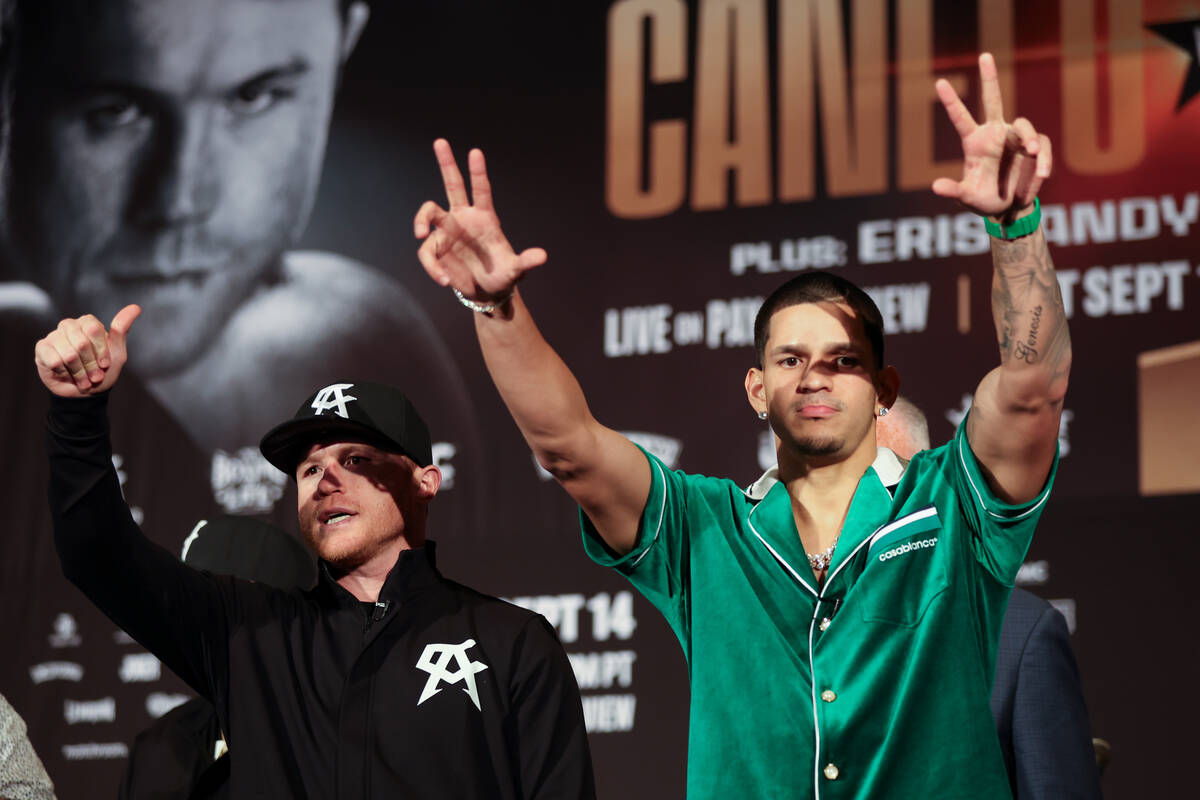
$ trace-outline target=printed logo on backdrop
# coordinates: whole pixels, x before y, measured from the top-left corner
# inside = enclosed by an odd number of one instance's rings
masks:
[[[78,682],[82,679],[84,672],[83,666],[75,662],[63,661],[51,661],[32,665],[30,669],[30,676],[33,683],[37,685],[52,681],[63,681]]]
[[[148,714],[153,718],[159,718],[191,699],[188,695],[177,693],[153,692],[147,696],[145,707]]]
[[[332,411],[340,417],[348,419],[349,415],[346,406],[347,402],[354,401],[357,397],[344,395],[344,391],[352,388],[353,384],[335,384],[325,387],[318,392],[311,406],[315,411],[315,415],[320,415],[327,411]]]
[[[1046,601],[1064,616],[1069,633],[1072,635],[1076,632],[1077,612],[1076,601],[1071,598],[1057,598]]]
[[[775,436],[769,425],[765,431],[760,432],[758,439],[757,456],[759,467],[764,471],[776,465],[778,457],[775,445]]]
[[[1050,578],[1050,569],[1049,562],[1045,560],[1025,562],[1020,566],[1016,579],[1016,586],[1046,585]]]
[[[674,469],[678,464],[683,444],[680,439],[659,434],[634,431],[622,431],[621,434],[653,455],[661,460],[667,468]],[[533,461],[538,477],[545,481],[553,480],[553,476],[538,463],[535,456]]]
[[[67,760],[74,761],[110,760],[127,758],[129,754],[128,745],[122,742],[99,743],[95,742],[64,744],[62,748],[63,757]]]
[[[123,683],[150,682],[158,680],[161,676],[161,662],[153,655],[149,653],[130,653],[123,656],[118,672],[119,678]]]
[[[213,495],[226,513],[235,514],[268,512],[283,495],[287,481],[287,476],[267,461],[257,447],[246,446],[238,449],[236,453],[229,453],[219,449],[214,453],[211,465],[211,479]]]
[[[603,649],[610,641],[618,645],[631,639],[637,627],[633,592],[623,591],[612,595],[604,592],[588,597],[576,593],[508,598],[509,602],[540,614],[554,627],[567,651],[581,694],[587,733],[631,732],[634,728],[637,697],[630,690],[634,683],[633,667],[638,653],[630,649]],[[575,648],[591,645],[593,649],[580,652]]]
[[[48,638],[51,647],[57,649],[80,646],[82,640],[78,631],[78,624],[72,615],[64,612],[57,615],[53,622],[53,629]]]
[[[456,469],[451,460],[457,453],[457,446],[450,442],[433,442],[431,448],[432,462],[438,467],[442,474],[442,478],[439,490],[443,492],[454,488]]]
[[[96,700],[80,701],[66,699],[64,703],[64,718],[68,725],[83,724],[92,724],[114,722],[116,718],[116,706],[114,697],[107,697]]]
[[[1070,454],[1069,426],[1074,417],[1074,411],[1064,408],[1061,413],[1058,440],[1060,458],[1064,458]],[[973,395],[964,393],[961,398],[961,406],[956,409],[947,409],[944,414],[946,419],[957,429],[971,407],[973,400]]]
[[[124,464],[124,458],[119,454],[114,453],[111,457],[112,464],[117,475],[123,499],[125,499],[125,487],[127,480],[127,475],[123,468]],[[141,525],[144,519],[144,513],[141,507],[132,505],[127,502],[132,518],[136,524]]]
[[[458,645],[430,643],[426,646],[416,665],[417,668],[428,673],[429,677],[417,702],[419,706],[441,691],[440,684],[454,685],[460,682],[464,684],[463,689],[477,708],[481,707],[474,675],[489,668],[486,664],[471,660],[466,651],[475,646],[475,639],[468,639]],[[447,666],[452,658],[457,668],[451,672]]]

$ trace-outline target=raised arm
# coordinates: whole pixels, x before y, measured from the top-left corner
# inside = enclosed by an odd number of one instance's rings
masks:
[[[429,275],[439,284],[452,288],[475,309],[476,330],[487,368],[507,408],[538,460],[580,505],[608,545],[621,555],[632,550],[651,482],[648,461],[628,439],[595,421],[575,376],[543,338],[515,287],[527,271],[546,262],[546,252],[538,247],[516,253],[503,234],[494,208],[483,153],[475,148],[468,155],[473,204],[447,141],[440,139],[433,143],[449,202],[448,211],[430,200],[421,206],[414,221],[415,236],[424,241],[417,254]]]
[[[942,177],[933,183],[934,193],[955,199],[999,225],[1001,234],[1015,238],[990,237],[993,260],[992,302],[1002,364],[987,374],[979,384],[968,420],[967,438],[994,491],[1001,498],[1017,504],[1034,498],[1043,488],[1056,451],[1060,417],[1068,382],[1071,349],[1063,302],[1046,242],[1039,226],[1023,234],[1021,222],[1038,211],[1034,199],[1051,170],[1051,142],[1022,117],[1005,123],[995,63],[990,53],[979,58],[985,121],[978,125],[948,82],[938,81],[936,91],[961,138],[964,152],[964,175],[960,181]]]
[[[35,346],[35,361],[40,378],[53,395],[47,417],[46,445],[50,467],[49,500],[56,545],[64,575],[112,620],[146,647],[196,690],[215,703],[222,701],[228,682],[227,660],[224,656],[229,631],[217,579],[186,567],[177,557],[143,536],[126,506],[112,461],[107,414],[108,390],[115,384],[126,362],[126,335],[141,309],[134,304],[119,311],[108,330],[92,315],[64,320]]]

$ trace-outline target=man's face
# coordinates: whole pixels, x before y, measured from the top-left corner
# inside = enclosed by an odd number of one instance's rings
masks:
[[[430,468],[422,469],[406,456],[382,450],[362,442],[335,441],[314,443],[296,470],[299,524],[307,543],[318,556],[345,572],[349,572],[380,556],[422,544],[425,506],[438,488],[436,483],[431,487],[422,477]]]
[[[754,369],[746,381],[752,401],[765,405],[773,428],[784,444],[803,456],[841,460],[853,453],[871,432],[877,403],[877,392],[873,380],[871,349],[860,320],[847,304],[833,302],[799,304],[779,310],[771,318],[763,365],[756,378]]]
[[[197,357],[303,230],[315,195],[345,30],[335,0],[29,0],[39,9],[27,19],[17,76],[8,196],[9,241],[17,268],[48,291],[62,314],[94,313],[106,322],[125,304],[138,302],[144,310],[131,351],[135,369],[147,376],[172,373]]]

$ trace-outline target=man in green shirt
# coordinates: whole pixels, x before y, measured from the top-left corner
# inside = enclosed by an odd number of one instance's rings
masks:
[[[994,61],[986,54],[979,59],[986,119],[978,125],[948,83],[939,80],[936,90],[963,141],[964,179],[938,179],[932,189],[987,217],[994,263],[993,303],[1002,363],[982,378],[973,407],[950,444],[916,455],[907,467],[876,445],[875,424],[896,399],[900,377],[884,360],[880,312],[861,290],[836,275],[809,272],[783,285],[766,300],[755,323],[758,362],[746,375],[747,400],[776,433],[778,465],[744,492],[730,481],[674,471],[592,417],[577,381],[541,336],[514,285],[547,257],[539,248],[516,253],[500,231],[481,152],[469,153],[473,205],[446,141],[434,143],[451,207],[425,203],[414,222],[422,262],[432,279],[455,290],[472,310],[484,358],[503,399],[536,456],[581,506],[588,555],[623,572],[665,616],[683,645],[691,677],[688,789],[689,797],[816,798],[1008,798],[1009,788],[988,705],[998,633],[1010,589],[1051,484],[1071,352],[1061,298],[1038,219],[1037,192],[1050,171],[1050,145],[1025,119],[1005,123]]]

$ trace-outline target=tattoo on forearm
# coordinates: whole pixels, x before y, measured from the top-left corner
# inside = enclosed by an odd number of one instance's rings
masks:
[[[1038,333],[1041,322],[1042,306],[1037,304],[1031,312],[1031,320],[1029,330],[1025,340],[1015,342],[1013,351],[1016,356],[1029,364],[1035,363],[1038,357],[1037,344]]]
[[[1013,359],[1030,365],[1042,363],[1055,379],[1066,374],[1070,360],[1070,346],[1061,291],[1045,241],[1040,234],[1017,241],[993,241],[994,273],[992,296],[993,311],[1002,363],[1007,364]]]

